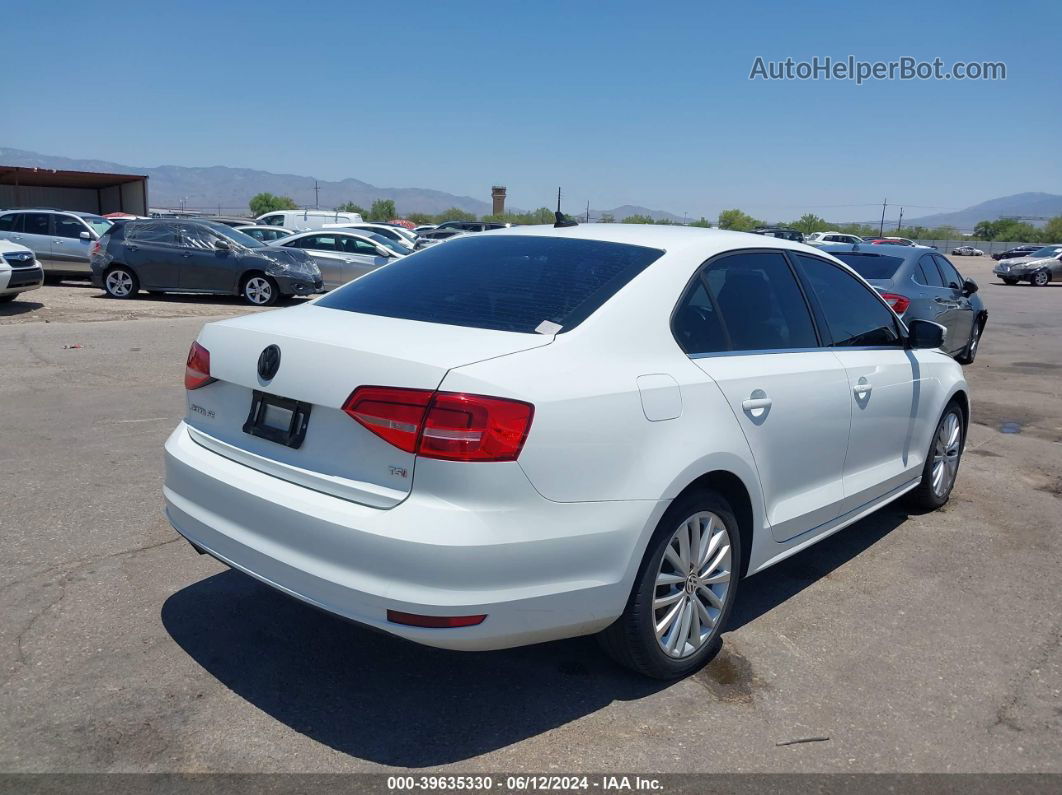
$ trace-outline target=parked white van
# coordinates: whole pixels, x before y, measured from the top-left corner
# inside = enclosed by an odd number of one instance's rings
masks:
[[[297,210],[281,210],[262,214],[256,218],[256,223],[274,226],[278,226],[297,231],[304,231],[323,228],[325,225],[363,223],[363,217],[358,213],[333,211],[313,209],[301,209]]]

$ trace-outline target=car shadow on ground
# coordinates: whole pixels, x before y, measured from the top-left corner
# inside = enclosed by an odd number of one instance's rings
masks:
[[[0,303],[0,317],[10,317],[25,314],[41,308],[45,305],[39,302],[16,298],[12,302]]]
[[[670,685],[626,672],[606,658],[593,638],[580,638],[497,652],[459,653],[418,646],[344,621],[285,596],[241,573],[230,569],[175,592],[164,604],[160,615],[167,632],[185,652],[226,687],[285,725],[342,753],[381,764],[417,768],[454,763],[519,742],[598,711],[614,701],[640,700]],[[868,548],[907,518],[903,511],[887,508],[746,582],[729,629],[746,625]]]

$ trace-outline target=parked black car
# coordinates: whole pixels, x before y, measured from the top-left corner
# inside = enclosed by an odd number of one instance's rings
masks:
[[[994,253],[991,255],[994,260],[999,260],[1026,257],[1043,247],[1037,244],[1026,244],[1001,252]]]
[[[159,219],[128,222],[114,227],[93,244],[90,254],[92,282],[114,298],[131,298],[141,289],[154,293],[175,292],[241,295],[248,303],[260,306],[273,305],[281,296],[308,295],[321,291],[323,284],[320,270],[309,254],[301,250],[272,247],[223,224],[209,221]]]
[[[499,222],[463,221],[456,220],[454,221],[445,221],[437,225],[435,231],[450,229],[454,229],[467,232],[478,232],[509,227],[511,224]]]
[[[797,242],[804,242],[805,239],[803,233],[795,229],[780,227],[761,227],[756,229],[752,230],[752,234],[759,234],[792,241]]]

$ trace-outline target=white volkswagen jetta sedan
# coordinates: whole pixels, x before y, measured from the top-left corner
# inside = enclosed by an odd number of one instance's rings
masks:
[[[453,649],[494,649],[596,632],[617,660],[651,677],[684,676],[713,655],[742,581],[907,493],[927,508],[945,504],[954,485],[970,414],[962,367],[938,350],[942,327],[922,320],[905,326],[876,292],[844,264],[815,248],[774,238],[715,230],[611,224],[507,229],[470,236],[395,261],[310,304],[207,324],[189,353],[186,372],[187,416],[166,443],[166,513],[176,529],[201,551],[315,606],[416,642]]]

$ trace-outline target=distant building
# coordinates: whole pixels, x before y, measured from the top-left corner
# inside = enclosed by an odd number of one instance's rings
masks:
[[[11,209],[31,207],[43,207],[102,214],[118,212],[141,216],[147,214],[147,177],[143,175],[103,173],[0,165],[0,207]]]
[[[493,214],[498,215],[504,214],[505,210],[506,188],[505,186],[492,186]]]

